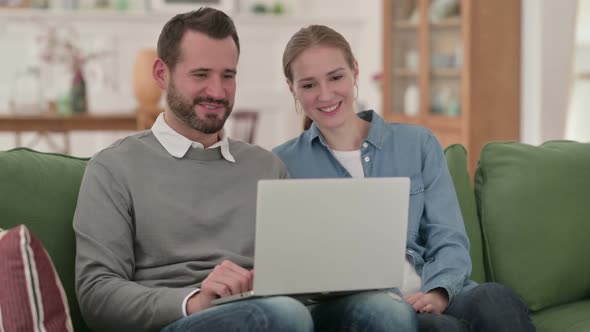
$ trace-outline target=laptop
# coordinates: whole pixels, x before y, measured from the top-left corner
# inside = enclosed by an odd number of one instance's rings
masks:
[[[220,304],[246,299],[279,295],[292,296],[306,303],[313,303],[325,298],[362,291],[401,287],[403,281],[409,202],[410,178],[361,178],[260,180],[258,184],[253,290],[247,292],[217,299],[212,303]]]

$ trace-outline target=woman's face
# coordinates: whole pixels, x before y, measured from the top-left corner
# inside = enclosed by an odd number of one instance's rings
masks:
[[[358,75],[358,70],[355,62],[355,68],[351,68],[345,58],[343,51],[335,47],[323,46],[316,46],[303,51],[291,64],[293,82],[289,82],[289,86],[292,93],[300,102],[304,112],[321,128],[334,128],[342,126],[347,118],[354,114],[353,106],[354,100],[354,85]]]

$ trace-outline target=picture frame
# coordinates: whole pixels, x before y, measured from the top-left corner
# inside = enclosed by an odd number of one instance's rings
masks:
[[[151,9],[155,12],[165,12],[170,13],[172,12],[177,13],[186,12],[199,9],[201,7],[209,7],[221,10],[230,15],[233,9],[233,2],[236,0],[151,0]]]

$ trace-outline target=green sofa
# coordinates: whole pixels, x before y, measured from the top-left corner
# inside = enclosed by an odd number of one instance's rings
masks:
[[[590,241],[586,240],[590,232],[590,182],[590,144],[567,142],[549,142],[539,147],[516,143],[489,143],[482,151],[473,189],[466,165],[466,153],[461,145],[452,145],[444,151],[455,184],[471,245],[473,268],[472,278],[477,281],[497,281],[510,286],[528,303],[539,331],[590,331],[590,259],[586,256],[590,251]],[[0,228],[7,229],[23,223],[42,241],[53,260],[66,292],[75,331],[82,332],[89,331],[81,317],[74,292],[74,267],[75,241],[71,225],[79,187],[87,159],[48,153],[41,153],[23,147],[0,153]]]
[[[8,151],[0,152],[0,228],[7,229],[24,223],[34,235],[39,238],[52,259],[67,296],[73,327],[76,332],[91,332],[82,319],[75,295],[74,278],[75,239],[72,227],[72,221],[77,199],[79,188],[87,160],[58,154],[42,153],[24,148],[18,148]]]
[[[519,294],[529,308],[538,331],[573,332],[590,330],[590,259],[588,255],[590,250],[590,144],[561,141],[551,141],[537,147],[513,142],[488,143],[481,151],[472,189],[466,166],[466,151],[461,145],[453,145],[446,148],[445,153],[460,204],[471,246],[470,251],[473,263],[472,279],[479,282],[492,281],[508,285]]]

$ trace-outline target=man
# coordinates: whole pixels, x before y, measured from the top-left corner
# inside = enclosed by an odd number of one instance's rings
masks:
[[[259,179],[285,178],[287,174],[283,164],[274,155],[260,147],[229,139],[223,134],[223,126],[233,108],[239,50],[239,40],[231,19],[222,12],[207,7],[197,11],[177,15],[164,26],[158,41],[158,57],[153,66],[153,75],[159,86],[167,92],[168,109],[158,117],[152,129],[123,139],[95,155],[88,164],[81,187],[74,222],[77,244],[76,270],[77,294],[82,312],[88,324],[97,331],[312,331],[314,327],[328,325],[340,330],[337,323],[368,330],[377,323],[387,327],[400,319],[397,311],[389,309],[401,307],[407,315],[401,317],[415,327],[415,319],[410,306],[389,296],[365,293],[318,307],[314,314],[299,302],[285,296],[244,301],[218,306],[210,304],[213,299],[252,289],[256,186]],[[386,301],[380,308],[365,305],[377,300]]]

